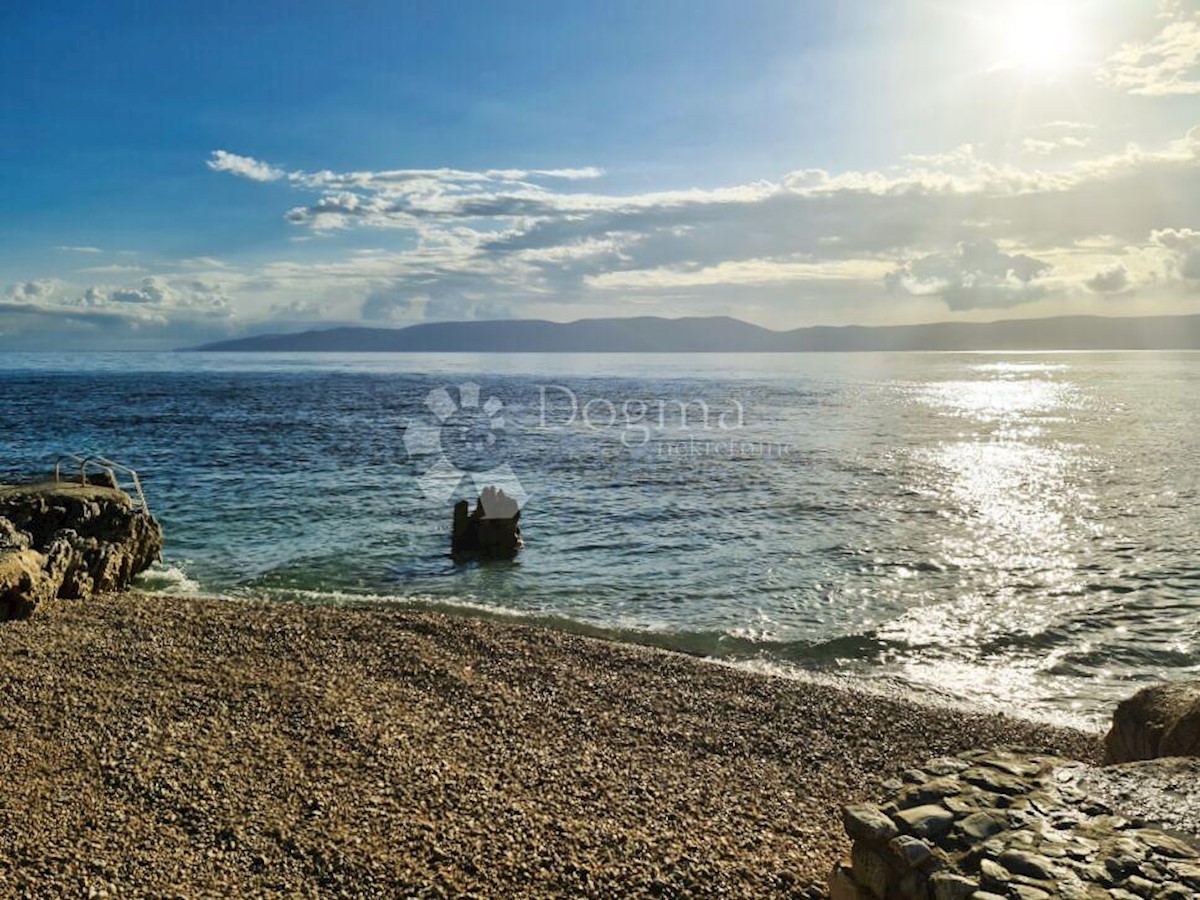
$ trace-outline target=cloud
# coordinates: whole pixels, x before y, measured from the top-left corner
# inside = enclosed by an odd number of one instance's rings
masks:
[[[278,180],[285,176],[283,171],[253,158],[235,154],[222,150],[214,150],[206,164],[212,171],[225,172],[260,182],[269,182]]]
[[[1136,41],[1123,44],[1106,62],[1099,74],[1101,80],[1113,87],[1131,94],[1147,96],[1191,95],[1200,93],[1200,12],[1172,4],[1165,7],[1165,15],[1172,19],[1149,41]]]
[[[1115,295],[1124,293],[1130,290],[1131,286],[1128,272],[1123,264],[1118,263],[1095,273],[1083,283],[1090,290],[1096,293],[1106,295]]]
[[[176,316],[189,319],[199,316],[227,317],[231,315],[232,305],[223,285],[200,280],[149,276],[131,284],[117,286],[94,284],[78,289],[58,280],[44,280],[19,283],[8,288],[0,297],[0,313],[6,308],[19,307],[26,312],[35,311],[48,317],[61,316],[69,318],[79,315],[81,311],[107,316],[145,321],[163,321]]]
[[[1009,307],[1029,302],[1045,295],[1045,287],[1035,282],[1052,267],[1047,263],[1024,254],[1005,254],[993,240],[961,241],[952,251],[932,253],[902,265],[885,276],[885,285],[891,290],[919,296],[933,295],[943,298],[950,309],[959,310],[978,308]]]
[[[321,170],[307,171],[225,152],[208,161],[213,171],[287,186],[293,197],[277,213],[306,237],[339,237],[300,244],[250,267],[204,256],[145,262],[146,270],[100,265],[75,274],[89,283],[28,279],[0,294],[0,325],[8,345],[58,325],[123,346],[174,346],[242,332],[361,323],[400,325],[427,320],[523,317],[567,319],[583,315],[736,313],[778,327],[815,322],[875,322],[984,317],[989,310],[1019,307],[1030,315],[1103,310],[1104,298],[1127,298],[1140,311],[1187,309],[1200,289],[1200,234],[1187,228],[1200,202],[1200,128],[1156,144],[1116,146],[1081,123],[1053,122],[1028,132],[1030,154],[1019,164],[990,154],[1011,151],[1011,145],[966,144],[874,169],[836,172],[809,167],[746,183],[623,193],[604,189],[599,168]]]
[[[143,267],[134,265],[108,264],[108,265],[89,267],[78,269],[79,273],[94,275],[126,275],[135,274],[146,270]]]
[[[55,279],[43,279],[22,282],[9,286],[0,298],[3,302],[20,303],[33,302],[31,303],[42,302],[52,297],[61,290],[62,283]]]
[[[241,296],[270,296],[273,316],[298,296],[316,303],[295,317],[329,316],[398,324],[443,316],[571,315],[582,309],[654,308],[684,312],[736,301],[739,309],[761,308],[767,318],[822,310],[867,321],[905,303],[926,319],[940,308],[957,313],[1047,303],[1097,296],[1085,282],[1122,261],[1132,288],[1154,283],[1167,297],[1192,266],[1186,259],[1148,240],[1150,233],[1189,219],[1200,200],[1200,128],[1156,146],[1093,149],[1097,136],[1085,122],[1055,121],[1037,127],[1030,150],[1071,151],[1071,159],[1052,168],[992,160],[978,144],[964,144],[946,153],[908,157],[897,165],[874,170],[837,172],[808,168],[742,184],[621,194],[588,190],[583,183],[599,169],[570,170],[571,179],[552,169],[416,169],[351,172],[290,170],[268,163],[304,201],[283,213],[286,221],[316,235],[336,229],[350,242],[355,231],[403,249],[358,249],[338,258],[299,257],[266,265],[240,285]]]
[[[79,246],[59,245],[54,249],[61,251],[88,254],[99,254],[103,252],[101,249],[93,246]]]
[[[1070,135],[1065,135],[1055,139],[1025,138],[1021,144],[1021,152],[1028,155],[1045,156],[1068,150],[1079,150],[1089,147],[1090,139],[1077,137]]]
[[[1182,229],[1164,229],[1153,232],[1151,237],[1153,243],[1172,252],[1170,267],[1182,278],[1188,281],[1200,280],[1200,231],[1184,228]]]
[[[156,349],[186,345],[231,336],[242,328],[224,285],[192,278],[150,276],[130,284],[116,286],[97,284],[80,287],[52,280],[17,283],[0,293],[0,347],[37,350],[56,350],[102,346],[114,349]]]

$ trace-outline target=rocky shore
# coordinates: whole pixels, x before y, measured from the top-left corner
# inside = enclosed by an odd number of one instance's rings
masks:
[[[1176,790],[1182,783],[1194,787],[1200,774],[1200,760],[1178,758],[1101,768],[1070,760],[1014,750],[977,750],[927,761],[886,785],[892,797],[880,807],[857,803],[844,808],[844,825],[854,844],[849,858],[833,872],[830,883],[832,900],[1006,900],[1092,900],[1148,898],[1155,900],[1190,900],[1200,895],[1200,855],[1194,811],[1181,817],[1188,803]],[[1138,783],[1137,791],[1128,790],[1130,780]]]
[[[426,613],[300,607],[126,594],[95,595],[88,603],[45,603],[33,618],[0,626],[0,892],[12,896],[451,896],[641,895],[750,897],[823,895],[830,871],[851,849],[841,823],[845,803],[886,803],[886,781],[928,760],[981,747],[1021,744],[1048,755],[1099,763],[1099,737],[998,716],[934,708],[817,684],[766,677],[677,655],[516,625]]]
[[[44,602],[56,599],[86,599],[96,593],[121,590],[161,556],[162,532],[158,522],[143,508],[136,508],[130,496],[113,486],[75,481],[50,480],[28,484],[0,485],[0,619],[28,618]]]

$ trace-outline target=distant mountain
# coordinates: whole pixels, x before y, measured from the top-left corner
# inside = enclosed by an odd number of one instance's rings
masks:
[[[398,329],[347,327],[290,334],[268,334],[212,343],[188,349],[196,351],[251,352],[767,352],[914,350],[935,351],[970,350],[1013,350],[1200,349],[1200,315],[1183,316],[1133,317],[1080,316],[1010,320],[987,323],[940,323],[903,326],[817,326],[778,332],[728,317],[684,318],[671,319],[656,317],[588,319],[563,324],[539,320],[513,320],[429,323]]]

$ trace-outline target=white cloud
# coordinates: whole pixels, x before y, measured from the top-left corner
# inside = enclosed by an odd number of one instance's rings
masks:
[[[0,298],[5,303],[39,303],[47,301],[61,291],[63,286],[61,282],[55,279],[43,279],[22,282],[9,286]]]
[[[1180,229],[1166,229],[1154,231],[1151,242],[1172,252],[1172,257],[1169,265],[1181,278],[1190,281],[1200,280],[1200,231],[1184,228]]]
[[[1085,149],[1090,143],[1090,139],[1077,137],[1070,135],[1065,135],[1055,139],[1033,138],[1024,138],[1021,144],[1021,152],[1028,155],[1047,156],[1064,151]]]
[[[1040,126],[1029,149],[1071,153],[1070,161],[1049,167],[992,160],[974,143],[944,153],[908,157],[902,165],[867,171],[796,170],[779,178],[729,186],[624,194],[580,190],[575,180],[552,184],[544,170],[396,170],[346,173],[290,171],[285,180],[298,193],[315,195],[286,213],[286,220],[316,234],[333,229],[370,234],[372,245],[324,260],[300,257],[263,266],[240,284],[242,296],[271,296],[279,315],[297,296],[317,302],[295,314],[401,322],[447,314],[457,317],[559,307],[564,315],[594,305],[612,311],[645,303],[733,303],[797,310],[795,297],[820,308],[824,298],[855,296],[854,317],[869,320],[907,297],[930,317],[940,307],[956,313],[1059,301],[1080,303],[1118,276],[1092,280],[1118,263],[1125,265],[1130,293],[1150,285],[1167,297],[1193,268],[1187,256],[1149,241],[1151,232],[1189,221],[1200,199],[1200,128],[1156,146],[1092,149],[1096,136],[1085,122],[1055,121]],[[379,249],[383,235],[399,231],[408,249]]]
[[[1180,5],[1171,4],[1164,9],[1170,20],[1151,40],[1125,43],[1106,61],[1099,74],[1102,81],[1116,88],[1132,94],[1148,96],[1191,95],[1200,93],[1200,11],[1187,9]]]
[[[134,274],[145,271],[144,267],[133,265],[110,264],[100,266],[88,267],[77,270],[81,273],[93,275],[127,275]]]
[[[278,180],[284,176],[284,172],[254,158],[231,153],[223,150],[214,150],[206,164],[212,171],[225,172],[247,178],[254,181],[267,182]]]
[[[953,250],[928,254],[906,263],[885,275],[885,284],[889,289],[919,296],[933,295],[942,298],[950,308],[956,310],[997,307],[1009,307],[1039,299],[1047,289],[1036,280],[1052,268],[1048,263],[1024,254],[1007,254],[992,240],[961,241]]]
[[[93,246],[81,246],[59,245],[55,249],[65,252],[71,252],[87,254],[99,254],[103,252],[101,249]]]

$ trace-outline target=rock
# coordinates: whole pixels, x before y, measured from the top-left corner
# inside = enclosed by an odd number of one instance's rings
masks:
[[[830,900],[875,900],[869,890],[859,885],[850,872],[849,867],[843,865],[836,868],[829,882],[829,892]]]
[[[1004,824],[997,816],[988,812],[982,811],[971,814],[961,821],[957,826],[968,841],[980,843],[1004,829]]]
[[[1034,853],[1013,849],[1009,849],[999,855],[998,862],[1012,873],[1036,879],[1048,880],[1054,877],[1053,869],[1048,859]]]
[[[929,882],[934,900],[963,900],[975,896],[979,888],[979,882],[961,875],[949,873],[940,873],[933,876]]]
[[[82,599],[95,593],[126,589],[133,578],[161,557],[162,528],[146,510],[135,510],[130,496],[111,487],[69,482],[51,482],[29,485],[0,485],[0,619],[28,618],[42,602],[55,598]]]
[[[853,846],[851,857],[855,883],[867,888],[876,897],[887,897],[892,880],[892,872],[882,855],[861,841]]]
[[[498,488],[488,487],[483,490],[477,500],[475,510],[469,513],[469,503],[465,500],[459,501],[454,508],[451,546],[453,554],[460,556],[477,555],[492,558],[513,557],[523,546],[519,523],[520,511],[517,501]]]
[[[29,549],[31,545],[31,538],[28,534],[17,529],[15,525],[7,518],[0,517],[0,552]]]
[[[881,844],[898,835],[899,831],[893,822],[880,811],[866,804],[853,804],[843,808],[843,825],[848,836],[853,840],[863,840],[868,842]]]
[[[1200,895],[1200,828],[1191,808],[1200,800],[1200,759],[1163,759],[1103,767],[1013,751],[963,753],[961,768],[941,762],[910,770],[881,808],[860,804],[845,808],[844,823],[854,842],[850,861],[840,876],[863,896],[955,900],[993,896],[1013,900],[1098,900],[1109,897],[1174,898]],[[905,802],[932,783],[941,801],[902,809]],[[882,817],[886,810],[901,834],[884,839],[891,831]],[[928,775],[920,782],[914,775],[936,769],[945,774]]]
[[[1106,763],[1118,763],[1172,756],[1200,756],[1200,682],[1193,681],[1158,685],[1146,688],[1119,704],[1113,716],[1113,724],[1105,739]]]
[[[900,810],[894,817],[901,821],[905,830],[910,834],[920,838],[936,838],[947,832],[954,822],[954,815],[944,807],[936,805],[927,805],[905,810]]]
[[[933,854],[932,850],[928,844],[921,840],[907,835],[902,835],[892,839],[888,845],[893,857],[903,870],[920,867],[932,858]]]
[[[7,619],[28,618],[40,603],[53,598],[57,593],[57,586],[44,570],[46,557],[34,550],[0,551],[0,617]]]

